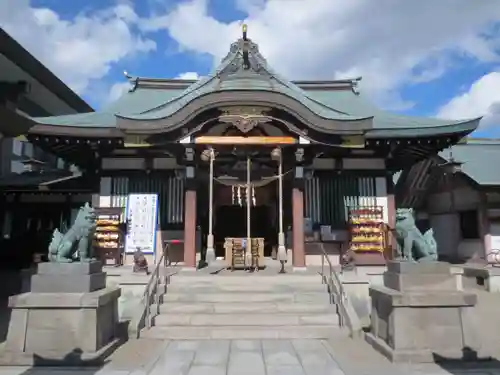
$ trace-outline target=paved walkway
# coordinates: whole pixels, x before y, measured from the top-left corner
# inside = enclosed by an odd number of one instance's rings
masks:
[[[437,365],[403,366],[395,366],[375,360],[368,355],[365,361],[357,361],[355,357],[345,358],[345,354],[340,354],[341,360],[330,354],[336,350],[328,342],[321,340],[232,340],[182,341],[140,340],[127,343],[110,357],[110,362],[100,369],[85,369],[39,368],[33,369],[17,367],[0,367],[0,375],[207,375],[365,375],[444,375],[448,374],[467,375],[500,375],[500,368],[460,367],[456,370],[445,369]],[[366,368],[341,365],[347,361],[365,362]]]

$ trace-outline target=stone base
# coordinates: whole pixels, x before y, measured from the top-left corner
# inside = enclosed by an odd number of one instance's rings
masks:
[[[102,270],[102,265],[100,261],[92,261],[84,263],[79,262],[69,263],[52,263],[54,262],[40,263],[38,266],[37,274],[32,276],[31,285],[31,292],[36,293],[84,293],[97,291],[106,287],[106,275]]]
[[[455,276],[451,273],[449,264],[441,262],[427,262],[423,263],[407,262],[389,261],[387,265],[387,270],[384,274],[384,285],[388,288],[403,292],[420,291],[448,291],[457,289]]]
[[[372,305],[370,333],[366,334],[366,340],[378,351],[393,362],[433,362],[446,359],[473,359],[474,352],[478,353],[481,347],[473,309],[477,302],[477,296],[473,293],[465,293],[458,290],[455,276],[451,274],[449,265],[437,262],[423,263],[389,262],[387,271],[384,275],[384,286],[371,286],[370,291]]]
[[[31,357],[31,361],[41,361],[41,358],[59,360],[66,358],[70,362],[81,362],[85,358],[89,359],[98,357],[116,340],[118,325],[118,299],[122,290],[118,288],[108,288],[93,292],[85,293],[26,293],[10,297],[9,305],[12,309],[8,333],[2,361],[9,360],[16,362],[26,362]]]
[[[59,293],[72,293],[93,292],[102,289],[106,287],[106,273],[102,272],[88,275],[78,275],[78,274],[67,277],[66,282],[62,282],[61,275],[41,275],[37,274],[32,277],[32,284],[31,291],[35,293],[54,293],[55,290]]]

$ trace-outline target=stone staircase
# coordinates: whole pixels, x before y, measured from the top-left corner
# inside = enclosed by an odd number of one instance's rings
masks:
[[[323,339],[330,337],[339,330],[339,321],[335,305],[331,303],[326,285],[322,284],[320,275],[316,273],[291,273],[282,275],[259,272],[250,274],[236,271],[216,275],[196,272],[181,272],[172,276],[166,292],[163,296],[159,315],[154,318],[152,327],[141,332],[141,337],[160,339],[294,339],[300,338]]]

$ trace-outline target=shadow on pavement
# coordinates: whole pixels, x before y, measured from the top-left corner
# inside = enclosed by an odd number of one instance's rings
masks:
[[[109,362],[104,358],[94,358],[90,360],[82,359],[82,349],[76,348],[60,359],[53,359],[47,358],[34,354],[33,357],[33,366],[18,375],[40,375],[41,373],[46,374],[51,373],[70,374],[72,369],[75,368],[84,371],[85,375],[90,375],[95,374]]]
[[[479,357],[477,351],[465,346],[462,350],[462,358],[450,358],[442,356],[436,353],[433,353],[434,361],[438,366],[452,374],[463,374],[465,370],[476,370],[487,369],[500,370],[500,361],[495,358],[489,357]]]

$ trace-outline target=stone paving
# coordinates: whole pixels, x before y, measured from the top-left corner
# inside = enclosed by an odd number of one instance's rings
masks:
[[[139,340],[127,343],[110,358],[110,362],[100,369],[27,368],[15,367],[0,367],[0,375],[161,375],[311,375],[358,375],[367,373],[374,375],[444,375],[448,374],[467,375],[500,375],[500,368],[459,367],[455,370],[448,370],[434,364],[413,366],[397,366],[391,365],[390,369],[374,362],[367,372],[361,372],[343,369],[341,364],[332,354],[332,347],[324,340],[220,340],[186,341]]]

